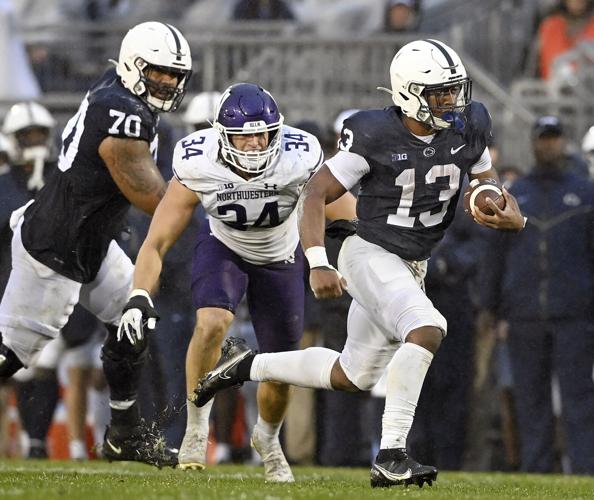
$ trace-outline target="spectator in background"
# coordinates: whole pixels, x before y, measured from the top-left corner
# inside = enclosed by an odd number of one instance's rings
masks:
[[[561,0],[556,11],[543,19],[540,24],[537,37],[538,43],[539,74],[542,79],[549,79],[552,75],[552,67],[556,58],[570,50],[583,40],[594,40],[594,18],[592,14],[592,0]]]
[[[588,167],[590,178],[594,178],[594,126],[589,128],[589,129],[583,137],[581,146],[582,152],[588,164]]]
[[[591,424],[594,413],[594,386],[592,382],[592,362],[594,350],[594,328],[592,322],[594,299],[594,186],[573,170],[561,155],[546,155],[537,147],[542,134],[554,124],[549,116],[538,120],[534,126],[536,163],[529,174],[515,181],[511,189],[528,221],[524,231],[518,234],[490,233],[489,258],[484,262],[482,277],[483,306],[491,313],[492,320],[506,320],[508,324],[507,341],[509,349],[513,379],[514,402],[517,413],[520,440],[521,470],[527,472],[552,472],[555,468],[555,434],[551,387],[554,374],[558,377],[562,403],[562,421],[571,473],[594,474],[594,429]]]
[[[589,177],[588,164],[580,154],[570,152],[568,148],[567,139],[564,126],[556,116],[542,116],[535,123],[532,134],[533,142],[533,152],[537,164],[552,165],[561,165],[579,175],[585,177]]]
[[[419,5],[417,0],[387,0],[384,27],[384,31],[395,33],[415,31],[418,25],[418,21]]]
[[[241,21],[262,20],[270,21],[273,20],[295,20],[294,14],[288,3],[284,0],[238,0],[233,10],[232,19]]]

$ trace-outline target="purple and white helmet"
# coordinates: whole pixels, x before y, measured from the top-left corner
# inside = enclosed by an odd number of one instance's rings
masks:
[[[216,110],[215,119],[213,126],[220,134],[221,140],[221,153],[225,161],[242,171],[249,173],[261,173],[271,166],[275,160],[279,156],[281,144],[279,130],[283,123],[284,118],[271,94],[263,88],[251,83],[240,83],[229,86],[222,95]],[[265,132],[269,132],[268,147],[261,151],[244,152],[234,147],[229,136],[237,134],[250,135]]]

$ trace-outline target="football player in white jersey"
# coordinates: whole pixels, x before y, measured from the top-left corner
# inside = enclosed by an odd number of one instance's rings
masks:
[[[150,295],[158,281],[164,256],[186,226],[195,208],[201,203],[209,217],[198,235],[192,271],[192,296],[196,314],[196,325],[186,358],[186,382],[190,402],[200,377],[213,368],[221,353],[221,345],[239,302],[246,293],[250,312],[260,350],[264,353],[297,349],[302,332],[304,308],[303,253],[299,245],[296,208],[304,185],[323,163],[323,154],[318,140],[307,132],[285,125],[274,98],[267,91],[252,83],[239,83],[229,87],[221,96],[212,128],[194,132],[177,143],[173,160],[174,177],[156,212],[137,259],[134,277],[134,289],[120,324],[120,333],[135,341],[143,337],[145,328],[150,328],[157,317]],[[252,444],[264,461],[266,480],[274,482],[293,482],[293,475],[281,448],[278,436],[289,399],[289,385],[263,382],[258,389],[259,418],[252,434]],[[205,464],[211,402],[202,408],[189,403],[186,433],[179,454],[179,467],[185,469],[203,469]],[[355,198],[348,194],[326,208],[326,216],[331,219],[354,219]],[[234,346],[227,343],[227,349],[233,352]]]
[[[222,357],[217,368],[202,380],[197,392],[196,404],[204,406],[219,389],[248,380],[284,382],[307,387],[354,391],[371,389],[387,367],[387,395],[383,417],[380,450],[371,470],[371,487],[430,483],[438,477],[436,467],[420,464],[406,454],[406,442],[425,375],[446,331],[446,321],[425,295],[422,285],[427,259],[453,219],[457,200],[465,175],[474,178],[495,178],[487,148],[491,131],[490,117],[482,104],[470,101],[471,82],[459,57],[450,47],[436,40],[419,40],[406,45],[395,55],[390,69],[394,107],[362,111],[344,120],[339,152],[319,170],[305,188],[299,229],[302,244],[311,268],[310,285],[317,298],[340,297],[346,285],[353,300],[349,311],[347,340],[342,353],[319,347],[296,352],[253,354],[246,346],[234,342],[235,353]],[[359,182],[360,186],[357,202],[358,223],[356,233],[345,239],[338,260],[339,273],[329,266],[324,246],[323,205],[336,199]],[[495,228],[519,232],[525,222],[514,198],[505,191],[505,210],[495,207],[493,216],[476,214],[477,222]]]

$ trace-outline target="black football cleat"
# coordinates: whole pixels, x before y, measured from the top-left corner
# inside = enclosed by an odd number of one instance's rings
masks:
[[[420,464],[413,459],[409,457],[405,449],[382,449],[378,454],[371,470],[370,477],[371,487],[388,487],[396,485],[403,485],[406,487],[411,484],[415,484],[422,488],[425,482],[431,487],[433,482],[437,479],[438,470],[433,466],[429,466]]]
[[[167,447],[164,438],[153,426],[149,427],[143,422],[135,427],[123,426],[109,426],[106,431],[101,452],[102,456],[109,461],[136,461],[159,467],[175,467],[178,462],[177,450]]]
[[[228,337],[223,344],[221,356],[214,369],[205,375],[200,381],[194,392],[196,396],[192,401],[196,406],[201,407],[213,398],[216,393],[225,388],[242,385],[247,379],[240,377],[237,368],[241,361],[256,354],[249,347],[244,339],[236,337]]]

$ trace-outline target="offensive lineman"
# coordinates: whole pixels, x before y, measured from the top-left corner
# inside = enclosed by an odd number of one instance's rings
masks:
[[[450,47],[436,40],[418,40],[405,45],[394,57],[390,69],[394,106],[379,110],[362,111],[345,120],[338,153],[326,163],[304,189],[303,214],[299,223],[301,241],[311,268],[310,284],[317,298],[339,297],[346,288],[353,298],[348,317],[348,337],[342,353],[318,347],[290,353],[253,354],[245,345],[235,345],[233,352],[221,358],[217,367],[203,379],[197,390],[197,405],[204,405],[219,389],[248,380],[275,381],[308,387],[352,391],[371,390],[387,366],[387,395],[383,417],[380,450],[371,469],[371,487],[430,483],[437,478],[437,468],[420,464],[406,454],[406,442],[425,375],[446,331],[446,322],[424,293],[422,285],[428,256],[452,221],[464,174],[474,178],[495,178],[487,146],[491,131],[490,117],[483,104],[470,102],[471,82],[459,57]],[[353,187],[359,181],[360,187],[357,208],[359,222],[355,233],[344,240],[337,267],[344,278],[329,266],[324,247],[323,207]],[[506,209],[500,210],[491,202],[495,215],[476,214],[477,222],[492,228],[520,231],[525,223],[515,199],[505,191]]]
[[[303,328],[304,288],[303,277],[303,254],[299,246],[296,206],[303,187],[308,179],[322,165],[323,157],[319,141],[307,132],[285,125],[274,98],[265,90],[251,83],[239,83],[229,87],[222,95],[218,105],[213,128],[194,132],[177,143],[173,163],[174,176],[156,213],[136,261],[133,296],[125,309],[120,328],[131,340],[143,338],[143,331],[149,320],[156,317],[150,296],[158,281],[164,256],[186,226],[196,207],[201,202],[209,219],[201,227],[194,255],[192,278],[192,296],[196,313],[196,325],[186,358],[186,381],[190,402],[200,377],[213,368],[221,353],[220,347],[242,296],[247,293],[248,305],[261,352],[273,352],[297,349]],[[258,389],[259,417],[251,438],[252,444],[263,458],[266,481],[293,482],[293,475],[281,448],[278,436],[288,402],[289,385],[264,382]],[[205,464],[211,402],[201,409],[189,403],[186,433],[179,452],[179,467],[185,469],[203,469]],[[328,218],[354,218],[354,198],[349,194],[327,209]]]
[[[173,26],[157,22],[146,22],[133,27],[123,38],[116,67],[108,70],[89,91],[64,130],[57,171],[38,194],[35,201],[14,212],[11,218],[13,268],[0,307],[0,378],[10,377],[21,367],[31,364],[34,357],[65,325],[75,305],[79,302],[105,324],[109,332],[102,351],[103,365],[111,393],[110,403],[112,420],[105,436],[102,455],[111,460],[133,460],[160,465],[174,465],[178,459],[173,452],[159,445],[159,437],[142,425],[136,400],[140,373],[146,354],[147,342],[131,343],[117,335],[117,326],[130,289],[134,266],[115,241],[125,224],[126,214],[131,203],[148,214],[153,214],[167,187],[155,164],[158,113],[176,111],[183,97],[191,74],[192,63],[189,46],[182,34]]]

